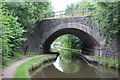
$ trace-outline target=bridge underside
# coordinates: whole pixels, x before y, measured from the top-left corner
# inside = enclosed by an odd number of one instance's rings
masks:
[[[96,52],[94,52],[96,47],[98,47],[98,43],[97,42],[92,36],[85,32],[81,30],[73,28],[64,28],[66,29],[61,29],[55,32],[46,39],[48,40],[45,40],[44,44],[43,42],[43,53],[46,54],[50,53],[50,46],[54,40],[58,38],[60,36],[66,34],[70,34],[74,35],[78,37],[84,42],[84,46],[83,50],[87,52],[88,53],[83,53],[88,55],[92,55]]]

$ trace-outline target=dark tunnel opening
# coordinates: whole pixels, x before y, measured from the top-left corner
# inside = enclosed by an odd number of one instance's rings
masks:
[[[81,30],[73,28],[64,28],[66,29],[61,29],[55,32],[47,38],[43,44],[43,53],[46,54],[50,53],[50,44],[51,46],[52,42],[55,42],[53,41],[59,37],[59,36],[67,34],[71,34],[76,36],[82,40],[84,44],[83,50],[87,52],[83,54],[90,55],[94,55],[95,51],[95,48],[99,46],[98,42],[90,35],[87,33]]]

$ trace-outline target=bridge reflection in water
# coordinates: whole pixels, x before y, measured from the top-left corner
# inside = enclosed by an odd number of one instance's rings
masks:
[[[74,58],[63,56],[64,55],[59,55],[56,61],[52,64],[48,66],[43,68],[43,69],[39,71],[34,75],[33,74],[32,78],[118,78],[117,73],[113,72],[115,71],[111,69],[108,69],[98,66],[90,64],[92,65],[90,65],[83,60],[85,59],[79,58],[80,59],[73,57]],[[79,54],[77,53],[76,53],[70,52],[70,54]],[[63,50],[62,52],[64,52]],[[68,52],[70,51],[66,51]]]

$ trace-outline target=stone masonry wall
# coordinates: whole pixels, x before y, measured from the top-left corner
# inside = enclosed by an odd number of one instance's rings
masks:
[[[107,42],[109,43],[105,46],[102,46],[103,50],[102,51],[102,55],[100,56],[107,58],[117,59],[120,58],[119,56],[120,54],[119,55],[118,43],[117,39],[111,39]]]

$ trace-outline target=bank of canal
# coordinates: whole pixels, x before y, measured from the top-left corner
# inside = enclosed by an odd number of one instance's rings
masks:
[[[106,67],[99,66],[88,64],[86,62],[76,59],[72,60],[68,59],[61,59],[59,56],[56,61],[52,63],[48,63],[48,65],[47,67],[45,63],[45,68],[44,66],[41,70],[41,66],[40,68],[37,69],[39,70],[34,71],[31,76],[33,78],[118,78],[118,72],[112,69],[104,68]]]
[[[61,55],[59,55],[56,59],[56,55],[45,55],[40,57],[34,58],[22,64],[18,67],[17,68],[14,75],[14,78],[30,78],[28,79],[37,78],[116,78],[117,80],[118,76],[118,72],[119,74],[120,72],[114,69],[107,68],[99,65],[94,65],[87,62],[83,59],[81,57],[81,59],[75,56],[78,56],[78,52],[77,55],[74,51],[70,51],[60,50],[62,51]],[[70,57],[72,56],[66,56],[69,54],[74,54],[74,56]],[[65,53],[63,56],[62,53]]]
[[[45,55],[40,57],[34,58],[24,63],[17,67],[16,72],[15,70],[14,78],[31,78],[30,75],[30,71],[36,69],[36,68],[41,66],[42,64],[51,60],[56,59],[56,55]]]
[[[119,71],[117,70],[105,67],[98,64],[90,64],[90,63],[85,61],[84,59],[76,57],[78,53],[76,53],[72,51],[73,52],[69,51],[61,50],[62,51],[55,61],[53,62],[42,64],[44,65],[40,67],[32,72],[31,73],[31,78],[33,78],[33,79],[34,80],[34,78],[112,78],[118,79],[119,76],[118,75]],[[67,55],[72,53],[72,56],[71,56]],[[76,55],[73,56],[73,54],[74,54]]]

